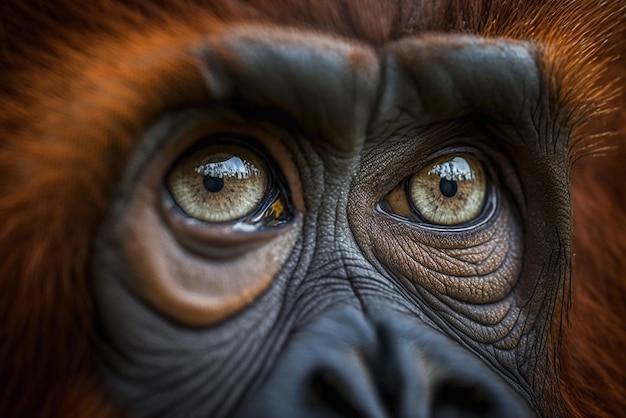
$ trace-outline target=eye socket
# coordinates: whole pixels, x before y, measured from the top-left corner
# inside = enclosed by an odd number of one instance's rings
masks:
[[[276,177],[261,151],[240,143],[235,139],[231,141],[223,141],[196,146],[176,162],[167,174],[165,184],[172,199],[187,216],[208,223],[221,223],[238,221],[250,217],[249,222],[254,223],[262,222],[267,224],[269,220],[284,221],[289,215],[283,188],[279,187]]]
[[[384,206],[392,213],[410,220],[415,220],[443,226],[457,226],[470,222],[480,215],[487,199],[487,181],[483,167],[477,159],[471,156],[454,154],[441,157],[433,161],[421,170],[404,181],[384,198]]]

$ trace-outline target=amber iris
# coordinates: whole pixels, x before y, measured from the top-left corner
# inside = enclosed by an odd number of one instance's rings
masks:
[[[468,155],[448,155],[432,161],[386,196],[385,203],[392,213],[408,219],[415,219],[435,225],[448,226],[457,226],[470,222],[479,216],[485,204],[487,193],[487,183],[485,174],[481,164],[476,158]]]
[[[253,212],[264,200],[268,191],[268,171],[261,157],[252,150],[238,145],[225,144],[208,146],[192,153],[178,161],[167,175],[166,186],[171,196],[178,206],[190,217],[207,222],[228,222],[237,220]]]

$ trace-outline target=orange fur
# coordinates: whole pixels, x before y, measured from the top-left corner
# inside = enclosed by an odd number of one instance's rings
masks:
[[[620,417],[626,409],[626,191],[622,179],[626,174],[626,147],[622,146],[620,151],[614,149],[615,155],[585,160],[575,167],[573,173],[573,205],[574,225],[572,298],[568,324],[564,329],[561,382],[564,401],[575,417]]]
[[[569,320],[561,331],[561,315],[555,314],[552,347],[558,349],[556,338],[562,338],[558,396],[571,416],[615,417],[626,410],[626,238],[626,163],[625,105],[619,89],[625,84],[626,62],[617,60],[620,53],[626,53],[625,7],[620,0],[603,2],[589,0],[463,1],[418,2],[408,1],[339,1],[285,0],[278,9],[272,0],[228,1],[110,1],[77,2],[67,0],[30,2],[15,0],[0,3],[0,323],[0,417],[46,416],[107,417],[121,414],[106,399],[96,375],[92,343],[95,322],[90,294],[89,266],[92,238],[106,210],[111,191],[136,138],[149,121],[167,105],[193,103],[207,98],[180,83],[195,76],[184,54],[172,63],[169,53],[200,41],[202,36],[220,30],[222,22],[251,20],[311,28],[380,45],[399,37],[426,31],[464,32],[531,40],[543,44],[544,68],[558,101],[574,113],[567,115],[575,125],[572,158],[608,149],[605,156],[583,159],[575,165],[572,175],[573,199],[573,263]],[[143,72],[145,58],[159,64],[157,74]],[[610,130],[619,133],[607,139],[597,139]],[[176,85],[177,91],[158,90],[166,85]]]

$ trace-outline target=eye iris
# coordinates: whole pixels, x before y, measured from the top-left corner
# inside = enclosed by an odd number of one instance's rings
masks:
[[[226,222],[239,219],[252,212],[263,202],[268,190],[268,172],[261,158],[251,150],[242,146],[228,145],[214,145],[196,151],[178,161],[167,176],[166,185],[174,201],[189,217],[208,222]]]
[[[454,155],[440,158],[436,160],[410,178],[407,193],[407,197],[421,218],[432,224],[450,226],[466,223],[474,219],[480,214],[486,199],[486,182],[484,172],[479,162],[471,156],[464,156]]]

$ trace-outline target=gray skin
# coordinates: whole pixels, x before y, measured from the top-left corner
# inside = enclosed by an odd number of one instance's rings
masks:
[[[114,399],[136,416],[251,416],[294,417],[337,416],[392,417],[533,417],[545,409],[546,337],[555,301],[563,284],[569,252],[570,219],[566,129],[560,129],[554,98],[539,74],[540,52],[531,44],[444,35],[408,38],[379,49],[315,35],[267,30],[261,34],[243,29],[210,39],[193,50],[212,101],[204,106],[168,111],[147,130],[131,159],[106,223],[98,235],[93,266],[99,318],[99,350],[104,381]],[[223,118],[271,127],[289,152],[300,180],[305,210],[294,213],[296,240],[268,288],[242,309],[208,326],[187,326],[159,311],[134,285],[132,262],[119,244],[126,239],[116,226],[128,220],[128,203],[141,185],[143,173],[166,145],[192,131],[196,123]],[[376,210],[376,204],[399,182],[440,154],[464,150],[480,156],[492,181],[492,207],[470,226],[442,227],[405,222]],[[196,247],[179,238],[182,250],[202,254]],[[151,192],[157,202],[164,194],[162,182]],[[468,254],[478,254],[484,264],[471,262]]]

